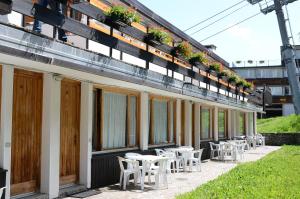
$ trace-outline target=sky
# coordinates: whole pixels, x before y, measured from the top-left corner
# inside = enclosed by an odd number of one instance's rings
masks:
[[[279,63],[281,58],[280,53],[281,39],[276,14],[273,12],[266,15],[261,14],[218,35],[201,42],[203,45],[212,44],[217,46],[216,53],[230,63],[237,61],[256,60],[270,60],[270,63]],[[182,30],[184,30],[209,17],[241,1],[241,0],[182,0],[138,0],[156,13]],[[255,14],[260,11],[259,5],[252,5],[245,1],[228,11],[210,20],[187,32],[189,34],[194,32],[233,11],[245,5],[245,7],[240,10],[209,27],[191,36],[200,41],[206,38]],[[288,5],[289,16],[296,45],[300,45],[300,0]]]

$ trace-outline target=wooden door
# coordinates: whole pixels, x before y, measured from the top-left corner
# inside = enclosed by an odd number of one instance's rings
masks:
[[[12,133],[12,140],[11,147],[12,151],[11,162],[11,194],[14,195],[25,193],[38,191],[40,182],[40,167],[41,135],[42,113],[42,103],[43,83],[42,74],[15,69],[14,78],[13,110]]]
[[[60,184],[62,185],[74,183],[78,182],[79,172],[79,161],[80,139],[80,101],[81,91],[80,82],[73,81],[64,79],[62,82],[61,87],[61,125],[60,148]]]

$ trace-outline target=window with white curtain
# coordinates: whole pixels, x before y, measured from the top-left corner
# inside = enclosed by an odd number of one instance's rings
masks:
[[[210,137],[210,109],[208,108],[201,108],[201,139],[209,139]]]
[[[103,99],[104,100],[103,104],[103,112],[104,110],[103,117],[104,115],[103,122],[103,149],[125,148],[126,144],[126,110],[127,100],[126,95],[119,94],[113,93],[108,93],[104,92]]]
[[[254,118],[252,117],[254,117],[253,113],[248,113],[249,115],[248,114],[249,126],[249,134],[252,135],[254,134]]]
[[[225,138],[226,128],[226,114],[225,110],[219,110],[218,113],[218,132],[219,138]]]
[[[170,100],[166,100],[156,99],[155,98],[150,101],[150,125],[149,144],[152,144],[157,145],[162,144],[173,143],[174,141],[174,101]]]
[[[97,88],[94,92],[94,101],[93,134],[93,151],[109,150],[128,147],[135,147],[137,144],[137,110],[138,100],[137,96],[125,93],[118,93],[102,90]]]
[[[239,133],[238,131],[239,135],[245,135],[245,113],[243,113],[241,112],[239,116]]]

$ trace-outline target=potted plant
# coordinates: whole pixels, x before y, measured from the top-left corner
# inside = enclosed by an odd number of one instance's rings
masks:
[[[233,85],[236,84],[237,80],[238,82],[238,77],[234,74],[233,73],[229,75],[228,79],[228,83],[233,84]]]
[[[248,91],[253,89],[253,84],[251,82],[247,82],[246,80],[244,87],[245,88],[243,89]]]
[[[218,63],[212,63],[214,64],[210,64],[209,67],[208,71],[206,71],[210,74],[218,74],[220,71],[220,64]]]
[[[179,58],[188,59],[191,57],[192,52],[192,48],[190,44],[188,42],[184,41],[182,42],[174,48],[173,53],[173,55]]]
[[[237,80],[236,87],[243,88],[244,88],[245,84],[246,86],[246,81],[244,79],[240,79],[238,82]]]
[[[130,26],[131,24],[131,23],[135,22],[139,23],[140,21],[140,17],[134,12],[133,12],[122,6],[113,6],[106,14],[110,19],[112,21],[117,24],[121,26]]]
[[[150,42],[155,45],[169,44],[172,40],[172,39],[168,33],[162,30],[153,28],[154,29],[150,29],[148,34],[147,37],[147,41]]]
[[[207,60],[207,59],[204,53],[200,52],[192,54],[189,60],[189,62],[191,65],[198,66],[208,61]]]
[[[230,71],[228,70],[224,70],[222,71],[218,74],[218,78],[225,80],[227,80],[230,75]]]

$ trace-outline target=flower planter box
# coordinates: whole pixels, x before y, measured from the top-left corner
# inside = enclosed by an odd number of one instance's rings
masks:
[[[1,0],[0,3],[0,15],[5,15],[11,13],[12,9],[12,0]]]
[[[111,19],[112,22],[119,26],[123,27],[130,26],[130,25],[126,23],[119,19]]]
[[[217,76],[217,72],[213,70],[209,70],[209,68],[206,72],[210,74],[210,75]]]

